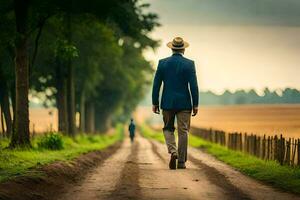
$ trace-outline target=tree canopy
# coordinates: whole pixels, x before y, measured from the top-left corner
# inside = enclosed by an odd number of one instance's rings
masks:
[[[54,0],[49,1],[27,0],[5,0],[1,3],[0,26],[0,51],[1,55],[0,64],[1,84],[6,86],[0,88],[0,100],[1,110],[5,116],[6,132],[12,137],[11,147],[30,145],[28,99],[28,94],[38,97],[45,106],[56,106],[58,110],[58,117],[59,131],[73,136],[79,130],[83,132],[97,132],[105,130],[114,122],[127,119],[145,92],[152,70],[150,63],[143,56],[143,51],[147,48],[155,48],[159,42],[152,39],[147,35],[159,24],[157,15],[146,11],[150,4],[143,4],[138,0],[115,0],[105,1],[93,0],[89,1],[75,0],[62,1]],[[77,112],[80,117],[80,126],[76,126],[75,116]],[[10,112],[10,106],[14,107],[12,116],[8,116]]]

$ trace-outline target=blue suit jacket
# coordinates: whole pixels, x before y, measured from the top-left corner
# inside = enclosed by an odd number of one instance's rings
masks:
[[[134,123],[132,122],[131,122],[128,129],[131,135],[134,135],[135,131],[135,127],[136,128]]]
[[[159,105],[159,96],[160,88],[163,81],[163,89],[161,101],[161,109],[166,110],[190,110],[194,107],[198,107],[199,96],[197,80],[194,61],[188,59],[184,57],[180,54],[173,54],[172,56],[164,59],[160,60],[155,76],[153,85],[152,96],[152,101],[153,105]]]

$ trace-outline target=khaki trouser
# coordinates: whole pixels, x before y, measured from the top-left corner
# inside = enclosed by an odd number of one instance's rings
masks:
[[[173,153],[177,153],[178,155],[178,162],[182,163],[186,162],[187,158],[188,135],[188,134],[190,127],[191,110],[183,110],[179,111],[171,110],[163,110],[163,115],[164,127],[163,129],[164,135],[168,150],[168,153],[172,154]],[[175,130],[174,124],[175,120],[175,116],[177,120],[178,136],[178,150],[177,150],[174,132]]]

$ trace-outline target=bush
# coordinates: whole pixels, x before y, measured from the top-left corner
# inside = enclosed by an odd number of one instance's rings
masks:
[[[51,133],[42,137],[40,141],[38,143],[38,147],[41,148],[53,150],[60,150],[64,148],[63,145],[63,140],[62,136],[56,133]]]
[[[87,136],[88,141],[92,143],[96,143],[99,142],[98,138],[97,138],[94,136]]]

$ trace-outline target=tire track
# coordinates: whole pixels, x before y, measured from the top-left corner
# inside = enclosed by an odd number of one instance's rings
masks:
[[[152,154],[157,158],[160,166],[164,166],[160,170],[159,175],[158,182],[163,182],[163,178],[167,181],[167,185],[165,182],[161,187],[168,189],[161,191],[160,195],[167,198],[162,199],[175,199],[182,200],[180,199],[201,200],[211,200],[228,199],[223,189],[219,187],[209,181],[205,172],[199,169],[199,167],[192,163],[188,163],[188,168],[185,170],[169,170],[167,163],[169,162],[168,156],[165,146],[155,141],[151,140],[147,140],[151,149]],[[158,197],[153,195],[150,197]],[[156,163],[154,167],[159,164]]]
[[[246,194],[252,199],[278,200],[287,200],[285,199],[294,200],[299,200],[300,197],[294,194],[278,190],[269,185],[263,183],[245,175],[240,172],[232,167],[217,159],[213,156],[206,153],[199,149],[195,148],[190,148],[191,155],[197,160],[201,160],[201,162],[209,167],[213,168],[224,176],[232,185],[236,187],[245,194]]]
[[[205,164],[201,161],[190,155],[189,156],[189,160],[193,163],[195,164],[203,170],[204,170],[207,176],[207,177],[211,182],[224,190],[226,195],[228,196],[228,199],[237,200],[249,200],[251,199],[247,194],[243,192],[238,188],[231,183],[224,175],[214,168],[209,166]]]
[[[137,200],[141,198],[141,195],[139,183],[139,171],[138,160],[139,144],[138,140],[131,145],[131,151],[129,156],[128,157],[124,167],[121,173],[120,179],[119,180],[115,188],[110,195],[108,199],[121,200],[128,199],[133,200]],[[117,167],[119,166],[114,166]]]
[[[190,161],[202,170],[201,172],[204,171],[208,180],[213,184],[220,188],[224,191],[224,199],[237,200],[250,200],[251,198],[237,187],[230,182],[224,175],[214,168],[207,165],[202,162],[194,157],[190,155],[189,156],[189,161]],[[158,145],[162,145],[150,140],[152,151],[165,163],[169,162],[161,155],[161,154],[158,150]]]
[[[157,157],[158,157],[165,163],[167,163],[166,159],[159,153],[157,147],[152,140],[147,140],[149,141],[151,145],[151,149]]]
[[[88,174],[78,183],[69,185],[68,190],[64,193],[60,195],[60,198],[55,198],[53,199],[66,200],[81,200],[104,199],[112,199],[109,196],[116,186],[120,178],[119,178],[122,174],[123,169],[125,166],[127,160],[130,156],[131,152],[131,145],[129,140],[124,140],[121,146],[115,153],[111,154],[109,158],[103,163],[93,170]]]

